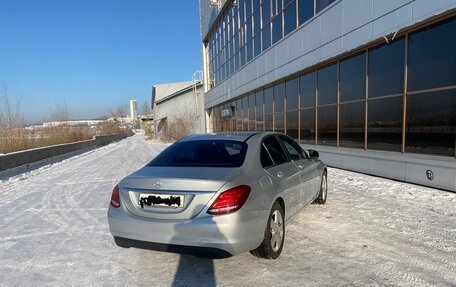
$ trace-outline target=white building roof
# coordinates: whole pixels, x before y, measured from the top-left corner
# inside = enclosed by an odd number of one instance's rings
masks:
[[[190,87],[195,83],[191,81],[187,81],[189,82],[185,82],[171,83],[154,85],[153,87],[155,91],[154,97],[153,101],[156,102],[168,96],[176,93],[182,90],[186,89]]]

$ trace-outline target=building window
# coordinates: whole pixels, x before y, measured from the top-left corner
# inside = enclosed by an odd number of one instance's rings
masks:
[[[252,0],[245,0],[245,4],[246,10],[245,8],[246,14],[246,18],[249,18],[252,14]]]
[[[267,26],[263,28],[262,33],[262,49],[263,51],[267,49],[271,46],[271,31],[269,23]]]
[[[236,102],[236,131],[242,131],[243,115],[242,116],[243,111],[242,108],[242,100],[240,99],[239,98]]]
[[[408,50],[408,87],[406,115],[406,127],[405,150],[407,152],[451,156],[455,156],[456,134],[456,43],[456,17],[445,22],[431,26],[409,35]]]
[[[253,8],[254,12],[258,7],[259,9],[260,4],[260,0],[253,0]]]
[[[286,116],[286,134],[293,138],[293,139],[298,140],[298,130],[299,128],[298,123],[299,125],[298,119],[298,115],[299,111],[298,110],[294,110],[292,111],[287,111]]]
[[[248,100],[249,100],[248,96],[244,96],[242,99],[243,114],[242,125],[242,131],[248,131],[249,129],[249,125],[248,127],[249,121],[249,113],[248,115],[249,109],[249,105]]]
[[[368,102],[368,137],[367,148],[370,149],[390,151],[401,151],[402,147],[402,128],[403,106],[403,96],[396,97],[370,100]]]
[[[314,145],[315,143],[315,139],[316,131],[315,127],[316,123],[315,118],[315,108],[309,108],[305,109],[300,110],[300,143],[303,144],[310,144]]]
[[[316,77],[317,73],[315,71],[299,77],[299,85],[300,107],[300,143],[305,144],[315,144],[316,128],[315,130],[316,122],[315,112],[316,96]]]
[[[339,125],[339,147],[360,148],[365,148],[365,121],[366,99],[366,54],[363,53],[344,60],[340,62],[339,72],[340,90]]]
[[[340,62],[340,102],[352,101],[357,100],[364,100],[366,92],[366,54],[362,52],[362,54],[349,58]]]
[[[264,115],[265,127],[265,131],[272,131],[273,129],[273,90],[272,88],[268,88],[264,90]]]
[[[283,13],[284,15],[284,36],[288,35],[291,32],[296,29],[297,25],[297,24],[296,1],[294,0],[292,1],[288,1],[289,3],[287,7],[286,5]]]
[[[403,96],[404,88],[405,52],[405,40],[402,38],[388,44],[385,44],[368,50],[368,123],[367,148],[370,149],[390,151],[402,151]]]
[[[273,19],[272,24],[272,44],[274,44],[279,41],[282,37],[282,17],[282,13],[280,13]]]
[[[260,9],[258,9],[254,12],[253,17],[253,27],[254,35],[258,34],[261,30],[260,15]]]
[[[337,103],[338,85],[338,74],[337,67],[338,67],[337,63],[326,67],[318,69],[318,106],[323,105]]]
[[[365,136],[365,101],[360,101],[362,102],[358,102],[340,105],[339,126],[339,136],[340,138],[339,143],[340,147],[359,148],[364,148]]]
[[[253,58],[253,45],[251,40],[250,42],[248,42],[246,46],[247,48],[247,62],[250,62]]]
[[[337,146],[337,110],[338,78],[337,63],[336,63],[329,66],[319,69],[317,73],[317,88],[318,98],[317,121],[317,144],[322,145]]]
[[[274,93],[274,131],[280,132],[284,132],[284,111],[285,89],[285,85],[286,84],[282,83],[281,84],[275,85],[273,89]]]
[[[323,10],[324,9],[336,0],[316,0],[316,11],[317,13]]]
[[[446,91],[412,95],[407,97],[406,128],[406,152],[451,156],[455,156],[456,134],[456,89]]]
[[[314,0],[298,0],[298,15],[299,25],[303,24],[304,23],[314,16]]]
[[[368,61],[369,65],[368,70],[369,82],[368,97],[372,98],[390,95],[402,94],[404,90],[404,75],[405,53],[405,43],[404,39],[399,39],[394,42],[377,47],[369,50]]]
[[[260,91],[255,94],[256,104],[256,131],[263,131],[264,129],[264,124],[263,113],[264,115],[263,106],[263,91]]]
[[[299,82],[298,83],[298,78],[293,78],[295,79],[289,80],[286,83],[286,109],[287,111],[291,110],[295,110],[299,109],[299,104],[298,100],[299,94],[298,86]]]
[[[333,146],[337,146],[337,105],[333,105],[331,106],[319,107],[317,112],[318,116],[318,128],[317,133],[318,131],[317,137],[318,141],[317,144],[320,145]]]
[[[301,108],[304,108],[315,107],[316,99],[316,72],[312,72],[307,74],[300,77],[299,89],[300,91],[300,98]]]
[[[431,26],[415,33],[410,34],[408,44],[408,92],[451,86],[456,86],[456,17],[451,20],[434,26]]]
[[[254,93],[249,96],[249,129],[250,131],[254,131],[256,126],[255,123],[255,104],[256,106],[255,99],[255,93]]]
[[[287,81],[285,85],[286,95],[286,134],[295,139],[298,140],[298,127],[299,129],[298,120],[299,98],[299,91],[298,86],[299,82],[298,78],[294,78],[294,79]]]

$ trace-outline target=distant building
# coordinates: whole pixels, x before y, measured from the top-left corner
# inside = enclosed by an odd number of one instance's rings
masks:
[[[163,84],[154,85],[152,88],[152,110],[154,125],[154,131],[157,135],[167,131],[176,119],[183,119],[188,123],[191,128],[192,133],[205,133],[205,124],[203,98],[203,93],[202,89],[203,85],[201,81],[193,82],[192,80],[187,82],[183,82]]]
[[[456,0],[222,0],[218,1],[200,0],[200,12],[205,88],[205,104],[208,132],[271,130],[285,133],[294,138],[305,148],[318,150],[323,161],[331,166],[404,181],[456,191]]]
[[[130,118],[135,119],[137,116],[137,101],[135,100],[130,100]]]

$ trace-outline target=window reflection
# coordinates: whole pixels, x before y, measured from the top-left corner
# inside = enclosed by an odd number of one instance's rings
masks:
[[[408,73],[409,77],[408,81],[409,87],[408,91],[414,91],[456,85],[456,19],[434,26],[431,28],[426,28],[418,32],[410,34],[408,46]]]
[[[349,58],[345,60],[340,62],[340,101],[342,102],[356,100],[365,99],[366,87],[366,56],[364,52],[362,54],[355,56]]]
[[[300,111],[300,143],[305,144],[315,144],[315,137],[316,131],[315,127],[316,123],[315,118],[315,108],[311,108],[309,109],[305,109]]]
[[[294,110],[299,108],[298,103],[298,78],[293,79],[286,82],[286,99],[287,111],[290,110]]]
[[[316,11],[317,13],[323,10],[324,9],[336,0],[316,0]]]
[[[401,151],[402,137],[402,125],[403,103],[403,97],[397,97],[375,100],[370,100],[368,103],[368,149],[373,149],[391,151]]]
[[[274,131],[284,133],[284,116],[283,112],[281,113],[275,113],[274,116]]]
[[[280,83],[282,84],[275,85],[274,88],[274,113],[282,112],[283,114],[284,108],[285,91],[285,87],[284,83]]]
[[[368,69],[369,73],[369,98],[399,94],[403,93],[404,87],[405,42],[404,38],[388,44],[373,49],[369,49],[369,61],[368,59],[369,67]]]
[[[301,104],[301,108],[313,107],[315,106],[316,94],[316,72],[312,72],[310,73],[300,77],[300,81],[299,85]]]
[[[298,0],[298,13],[299,25],[303,24],[304,23],[308,20],[314,16],[314,0]]]
[[[288,1],[291,3],[284,10],[284,36],[288,35],[291,32],[296,29],[297,24],[296,11],[296,3],[294,0],[292,1]]]
[[[264,129],[263,109],[263,91],[258,91],[260,92],[257,92],[255,97],[256,99],[256,131],[263,131]]]
[[[265,115],[267,114],[264,115],[265,127],[265,131],[273,131],[273,116],[274,115],[270,114]]]
[[[456,89],[448,91],[424,94],[419,94],[407,97],[406,142],[406,152],[421,153],[440,155],[455,156],[456,134]]]
[[[248,125],[249,123],[249,113],[248,115],[249,109],[249,105],[248,100],[250,99],[246,96],[242,98],[243,115],[242,126],[242,131],[248,131],[249,127]]]
[[[337,63],[332,65],[322,68],[318,70],[318,106],[328,104],[337,103],[338,84],[337,75]]]
[[[277,15],[272,22],[272,44],[274,44],[279,41],[282,37],[282,13],[281,13]]]
[[[286,116],[286,134],[293,138],[293,139],[298,140],[298,111],[296,110],[294,111],[287,111]]]
[[[253,131],[254,129],[255,131],[255,104],[256,106],[255,99],[255,95],[254,93],[249,96],[249,127],[248,129]]]
[[[340,138],[339,143],[341,147],[364,148],[365,136],[365,101],[353,103],[340,105],[340,114],[339,118],[340,122],[339,124],[340,128],[339,134]]]
[[[236,102],[236,122],[237,122],[236,126],[236,130],[238,131],[242,131],[242,125],[243,119],[242,112],[242,103],[241,99],[238,99]]]
[[[337,105],[332,105],[334,106],[320,107],[318,109],[318,133],[317,137],[319,145],[336,146],[337,144]]]
[[[268,88],[264,90],[264,113],[267,114],[272,114],[273,112],[273,90],[272,88]]]
[[[332,146],[337,146],[338,137],[340,147],[364,149],[365,145],[365,123],[367,111],[367,149],[401,152],[404,144],[406,153],[419,153],[454,157],[456,141],[456,88],[456,57],[454,53],[456,49],[456,17],[454,19],[408,34],[408,60],[405,61],[405,37],[366,50],[357,55],[339,59],[338,63],[322,67],[248,95],[243,98],[215,107],[210,111],[211,115],[209,124],[215,131],[238,130],[273,130],[286,133],[304,144],[314,144]],[[266,24],[261,31],[254,35],[254,40],[249,42],[237,52],[236,40],[229,46],[230,31],[232,23],[228,21],[228,31],[221,29],[208,43],[211,50],[207,53],[214,62],[210,65],[211,69],[221,67],[212,75],[218,80],[224,79],[241,66],[242,59],[246,60],[248,45],[253,45],[254,56],[262,50],[258,41],[267,46],[270,39],[270,24]],[[408,63],[409,75],[406,99],[406,115],[403,114],[405,62]],[[282,1],[274,1],[274,19],[287,13],[280,9]],[[233,111],[231,118],[221,117],[221,111],[231,107]],[[405,143],[403,141],[403,116],[406,117]],[[245,33],[238,37],[241,47],[245,42]],[[296,0],[286,0],[284,5],[296,5]],[[337,96],[340,83],[340,103],[338,108]],[[270,15],[262,15],[260,19],[270,19]],[[254,16],[254,28],[256,32],[255,24],[260,16]],[[368,87],[366,112],[366,85]],[[221,47],[219,54],[213,52]],[[244,32],[242,26],[238,34]],[[263,40],[256,40],[267,35]],[[233,39],[238,36],[234,32]],[[305,1],[299,0],[298,5]]]

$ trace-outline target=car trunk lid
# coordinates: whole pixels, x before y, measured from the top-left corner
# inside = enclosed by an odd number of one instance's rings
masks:
[[[146,218],[162,220],[176,220],[191,219],[201,212],[215,194],[226,182],[231,180],[241,174],[241,168],[187,167],[148,167],[146,166],[124,179],[119,185],[122,202],[128,211],[137,216]]]

